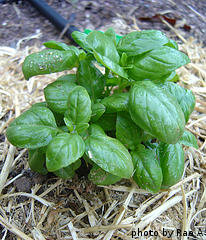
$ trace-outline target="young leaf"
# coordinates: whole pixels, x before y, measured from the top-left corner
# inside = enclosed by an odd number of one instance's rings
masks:
[[[65,51],[56,50],[52,49],[45,49],[40,52],[31,54],[32,55],[27,56],[24,62],[22,67],[23,73],[26,79],[28,79],[33,76],[47,74],[56,72],[60,72],[62,71],[71,69],[78,66],[78,58],[75,53],[71,50]]]
[[[88,123],[91,117],[91,101],[89,96],[88,93],[84,87],[80,86],[79,86],[75,88],[69,93],[68,100],[68,116],[70,117],[74,124],[84,123]]]
[[[91,108],[92,110],[91,121],[94,122],[98,120],[104,113],[106,108],[105,107],[103,104],[99,103],[94,103],[96,104],[92,104]]]
[[[159,86],[150,81],[138,81],[133,86],[130,91],[129,106],[129,110],[132,120],[145,131],[163,142],[172,144],[176,143],[184,132],[185,122],[184,115],[178,103],[174,97],[166,91]]]
[[[49,83],[45,89],[44,88],[44,93],[46,101],[50,109],[55,112],[63,114],[67,109],[67,103],[69,94],[77,85],[74,83],[75,75],[72,74],[68,76],[61,77],[61,79],[58,79],[50,84]]]
[[[51,40],[52,41],[45,42],[43,45],[48,48],[53,49],[66,51],[67,50],[71,50],[70,46],[69,46],[66,44],[62,42],[59,42]],[[72,47],[76,48],[73,46],[72,46]]]
[[[118,114],[117,112],[116,131],[116,138],[122,142],[126,147],[131,149],[135,149],[136,146],[141,143],[142,140],[143,130],[136,125],[132,120],[128,112],[119,112]]]
[[[62,134],[57,135],[50,143],[47,148],[46,155],[46,164],[48,171],[54,172],[55,171],[62,168],[66,167],[71,164],[78,160],[84,154],[85,150],[85,144],[81,137],[77,134],[62,133]]]
[[[196,138],[192,133],[188,131],[184,131],[183,135],[181,137],[178,142],[180,144],[182,144],[186,146],[193,147],[197,149],[200,147],[198,146]]]
[[[22,114],[11,123],[7,129],[6,135],[10,143],[11,143],[15,146],[25,148],[30,148],[30,149],[42,147],[47,145],[57,133],[59,131],[57,127],[53,113],[46,107],[36,106],[37,107],[32,107],[28,110]]]
[[[161,187],[163,177],[161,168],[158,161],[154,150],[146,149],[143,145],[139,145],[136,150],[131,152],[131,154],[134,164],[135,172],[133,178],[138,185],[140,187],[149,191],[153,193],[155,193],[159,191]]]
[[[87,42],[86,40],[87,34],[86,34],[82,32],[77,31],[73,31],[71,35],[72,35],[72,37],[77,44],[88,52],[91,52],[91,48]]]
[[[186,89],[182,87],[177,84],[170,82],[165,82],[162,86],[165,90],[169,92],[170,94],[176,98],[184,114],[185,118],[185,122],[188,122],[190,114],[192,113],[195,107],[195,97],[191,90]]]
[[[99,62],[103,65],[108,68],[114,73],[124,78],[127,78],[127,75],[123,68],[119,65],[120,57],[116,49],[114,42],[108,36],[103,33],[96,31],[92,31],[86,38],[86,40],[89,45],[92,49],[94,55],[98,62]]]
[[[171,82],[175,82],[175,83],[179,81],[179,75],[175,72],[177,71],[174,71],[170,73],[169,76],[168,75],[165,79],[165,83],[167,81]]]
[[[128,111],[129,93],[116,93],[114,94],[104,98],[101,102],[106,108],[106,113],[111,113],[123,111]]]
[[[177,50],[178,50],[178,46],[177,42],[171,39],[170,38],[169,42],[164,45],[164,46],[168,46]]]
[[[132,176],[133,172],[133,166],[131,157],[129,153],[122,143],[121,143],[116,139],[106,136],[106,135],[103,131],[98,125],[92,124],[89,129],[91,134],[87,139],[85,143],[86,143],[86,153],[90,159],[94,162],[101,168],[107,172],[108,172],[116,176],[118,176],[122,178],[129,178]]]
[[[124,52],[129,56],[135,56],[150,51],[154,49],[158,49],[169,41],[165,34],[164,35],[161,31],[155,30],[144,30],[142,31],[135,31],[128,34],[123,37],[119,42],[117,48],[118,52],[122,53]]]
[[[103,33],[110,38],[113,42],[116,47],[116,35],[114,30],[112,29],[114,28],[109,28]]]
[[[158,148],[159,148],[159,156],[160,164],[162,169],[163,177],[162,188],[167,188],[177,183],[181,178],[183,173],[184,167],[184,152],[181,145],[179,143],[175,144],[167,144],[161,143]]]
[[[72,178],[75,174],[75,170],[78,169],[81,165],[81,161],[79,158],[77,161],[64,168],[62,168],[54,172],[53,173],[57,176],[63,179],[65,179]]]
[[[147,79],[154,80],[158,80],[163,77],[170,73],[176,69],[190,62],[188,56],[181,52],[175,49],[171,48],[167,46],[162,47],[143,54],[139,56],[131,57],[130,57],[128,61],[128,65],[132,65],[132,68],[128,69],[128,73],[129,77],[135,80],[142,80]]]
[[[103,75],[92,63],[87,57],[85,60],[80,61],[80,64],[77,71],[77,80],[78,84],[82,86],[86,89],[90,96],[93,101],[94,101],[101,96],[104,89],[104,80]]]
[[[43,147],[44,148],[31,149],[30,148],[28,152],[29,156],[29,165],[31,169],[32,170],[39,173],[43,175],[46,175],[48,172],[45,166],[46,160],[46,156],[45,151],[47,150]]]
[[[88,176],[88,179],[94,183],[94,184],[99,185],[110,185],[115,183],[121,180],[121,177],[119,177],[105,171],[96,165],[94,165],[91,170]]]

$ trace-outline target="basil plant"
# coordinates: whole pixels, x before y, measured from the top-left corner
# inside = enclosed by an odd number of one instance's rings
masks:
[[[135,31],[123,36],[116,35],[112,28],[104,32],[97,31],[73,32],[72,36],[74,40],[80,47],[69,46],[62,42],[50,41],[44,44],[46,49],[27,56],[23,64],[23,73],[27,80],[33,76],[76,69],[76,74],[69,74],[63,75],[44,89],[45,102],[36,103],[12,122],[8,128],[6,134],[10,143],[21,148],[28,148],[30,168],[38,173],[45,174],[52,172],[60,178],[72,178],[84,160],[91,171],[88,176],[91,181],[98,185],[104,185],[113,184],[123,178],[132,179],[142,188],[154,193],[171,186],[178,182],[182,176],[184,167],[184,153],[182,145],[198,147],[195,137],[189,132],[185,130],[185,126],[195,106],[195,98],[192,92],[182,87],[177,84],[178,76],[174,70],[190,62],[188,56],[179,50],[176,42],[170,39],[160,31],[155,30]]]

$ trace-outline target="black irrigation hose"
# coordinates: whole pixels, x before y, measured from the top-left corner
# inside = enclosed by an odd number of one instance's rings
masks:
[[[68,21],[59,14],[43,0],[28,0],[34,7],[54,25],[58,30],[63,31],[68,24]],[[79,31],[79,29],[72,25],[70,25],[66,31],[64,35],[66,35],[69,39],[73,41],[72,36],[71,38],[71,33],[74,31]]]

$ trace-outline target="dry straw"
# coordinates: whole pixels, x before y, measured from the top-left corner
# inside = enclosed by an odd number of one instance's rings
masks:
[[[137,239],[163,239],[162,229],[169,231],[179,229],[183,231],[195,231],[199,228],[203,230],[206,225],[206,190],[205,186],[206,180],[206,83],[206,50],[202,45],[195,42],[193,38],[185,40],[175,28],[170,29],[182,39],[181,50],[188,54],[191,60],[190,64],[178,70],[180,77],[180,85],[192,90],[196,97],[196,106],[186,128],[197,136],[199,149],[185,148],[185,169],[183,178],[180,182],[166,191],[153,195],[139,188],[133,183],[122,181],[118,184],[105,187],[97,187],[92,185],[85,179],[76,179],[64,181],[56,178],[47,179],[43,184],[34,184],[30,193],[18,192],[13,184],[17,179],[22,177],[24,171],[28,169],[27,156],[27,151],[18,149],[10,145],[4,137],[5,130],[9,123],[22,112],[29,108],[35,102],[44,101],[43,90],[46,85],[56,79],[61,74],[53,74],[49,76],[34,77],[29,81],[24,80],[21,69],[22,62],[29,53],[40,51],[36,46],[23,49],[15,49],[7,47],[0,47],[0,151],[0,165],[2,169],[0,177],[0,213],[1,239],[32,239],[36,240],[51,239],[97,239],[132,239],[132,232],[155,230],[158,236],[152,237],[141,237]],[[173,239],[180,239],[174,233]],[[200,236],[199,239],[206,239],[206,236]],[[184,235],[181,239],[188,239]]]

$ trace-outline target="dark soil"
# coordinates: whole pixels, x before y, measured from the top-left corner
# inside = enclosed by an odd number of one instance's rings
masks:
[[[182,30],[186,38],[193,35],[197,40],[206,44],[205,36],[206,32],[205,24],[206,20],[205,14],[206,8],[206,1],[202,0],[197,1],[189,0],[166,0],[121,0],[117,1],[113,0],[108,0],[104,1],[98,0],[94,1],[72,0],[47,0],[45,1],[73,25],[82,30],[86,28],[98,29],[106,25],[111,24],[114,18],[122,17],[128,25],[132,26],[133,22],[132,18],[135,17],[139,28],[142,29],[159,29],[167,33],[170,29],[165,24],[161,22],[157,16],[157,14],[163,14],[165,18],[171,23],[177,22],[175,26]],[[24,41],[21,46],[31,45],[35,43],[40,45],[44,42],[50,40],[55,40],[59,38],[60,32],[33,7],[31,5],[28,1],[11,1],[1,0],[0,3],[1,12],[0,17],[0,45],[5,46],[16,47],[17,42],[21,39],[34,34],[40,30],[42,34],[38,40],[34,40]]]

